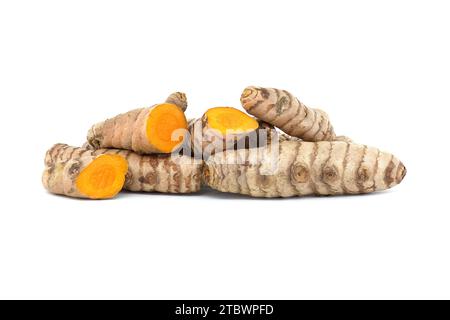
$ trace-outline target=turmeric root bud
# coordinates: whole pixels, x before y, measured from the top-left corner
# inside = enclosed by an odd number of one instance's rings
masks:
[[[184,112],[186,111],[187,107],[187,98],[185,93],[179,92],[174,92],[167,98],[165,102],[168,103],[176,105]]]
[[[45,169],[42,180],[45,188],[53,193],[82,198],[99,199],[104,199],[113,198],[122,188],[125,182],[125,176],[128,169],[127,161],[122,156],[116,155],[101,155],[97,156],[87,155],[76,159],[58,159]]]

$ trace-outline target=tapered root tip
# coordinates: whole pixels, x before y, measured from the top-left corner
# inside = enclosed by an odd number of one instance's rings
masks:
[[[396,180],[397,184],[401,182],[404,178],[407,172],[407,170],[405,166],[404,166],[402,162],[400,162],[398,166],[396,177]]]

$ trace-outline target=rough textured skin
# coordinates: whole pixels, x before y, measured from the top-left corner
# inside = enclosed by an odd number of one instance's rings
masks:
[[[350,138],[346,136],[336,136],[334,140],[335,141],[341,141],[349,143],[354,143],[354,141]]]
[[[124,189],[132,191],[175,193],[192,193],[200,190],[201,184],[201,179],[202,161],[197,160],[188,156],[154,155],[141,155],[128,150],[108,149],[99,149],[95,150],[87,148],[72,147],[65,144],[56,144],[46,152],[45,160],[46,170],[53,170],[57,162],[61,163],[73,161],[87,157],[94,157],[101,154],[117,154],[123,156],[128,162],[128,169],[124,186]]]
[[[203,127],[201,118],[194,118],[188,120],[188,131],[190,136],[190,140],[186,139],[185,143],[183,147],[187,150],[190,150],[191,155],[200,160],[203,156],[203,144],[204,146],[203,137]]]
[[[42,176],[42,182],[45,188],[52,193],[66,195],[72,197],[83,198],[87,198],[89,197],[79,192],[76,186],[76,179],[79,173],[91,163],[96,157],[96,156],[88,154],[87,155],[73,159],[62,160],[58,158],[52,161],[51,165],[47,165],[47,155],[46,158],[46,167]]]
[[[283,141],[278,145],[278,153],[273,153],[271,147],[240,150],[214,154],[205,163],[203,178],[206,184],[214,189],[223,192],[237,193],[257,197],[286,197],[310,195],[324,195],[359,194],[388,189],[400,183],[406,174],[406,170],[403,164],[393,155],[371,147],[343,142],[326,142]],[[276,171],[269,171],[275,163]],[[235,162],[240,159],[240,163]]]
[[[135,109],[98,123],[92,126],[88,132],[87,137],[87,141],[94,149],[107,148],[114,148],[130,150],[143,154],[162,153],[159,149],[149,143],[146,130],[147,119],[149,114],[155,106],[150,107]],[[187,106],[186,94],[179,92],[174,92],[167,98],[166,102],[174,104],[184,111]]]
[[[171,103],[177,105],[181,110],[182,108],[183,112],[187,109],[187,98],[185,94],[186,93],[178,92],[174,92],[167,98],[165,102],[167,103]]]
[[[107,148],[118,148],[132,150],[141,153],[156,153],[160,150],[158,150],[148,142],[146,128],[146,121],[150,112],[153,107],[148,108],[143,108],[132,110],[96,124],[89,129],[87,136],[87,141],[94,149]]]
[[[278,137],[279,139],[279,143],[283,142],[284,141],[303,141],[299,138],[295,137],[293,137],[284,133],[279,133]]]
[[[288,141],[302,141],[302,139],[288,135],[284,133],[280,133],[278,137],[279,137],[279,142]],[[346,136],[336,136],[334,140],[332,141],[340,141],[349,143],[353,143],[353,140]]]
[[[245,89],[241,96],[241,101],[242,105],[246,111],[256,117],[277,127],[289,135],[300,138],[305,141],[331,141],[335,139],[335,134],[327,114],[323,110],[309,108],[302,103],[288,91],[271,88],[266,88],[250,86]]]

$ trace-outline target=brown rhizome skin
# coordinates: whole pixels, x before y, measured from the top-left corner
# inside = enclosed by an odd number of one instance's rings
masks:
[[[129,150],[111,149],[99,149],[95,150],[87,148],[72,147],[65,144],[56,144],[47,151],[45,159],[46,170],[44,172],[44,176],[43,181],[49,178],[47,172],[52,172],[59,163],[67,163],[73,161],[78,161],[87,157],[95,158],[101,155],[116,155],[122,157],[128,165],[123,186],[123,189],[131,191],[171,193],[190,193],[199,191],[201,186],[201,179],[202,161],[193,158],[189,156],[179,155],[163,154],[141,155]],[[44,185],[51,193],[52,191],[47,185],[44,181]]]
[[[185,94],[179,92],[175,92],[168,97],[166,102],[146,108],[135,109],[98,123],[92,126],[88,132],[87,137],[87,141],[92,147],[97,149],[106,148],[113,148],[131,150],[141,154],[164,153],[170,153],[182,145],[187,128],[187,121],[184,112],[187,106],[187,102]]]
[[[241,96],[241,103],[244,109],[255,117],[273,125],[291,136],[300,138],[305,141],[334,141],[336,136],[332,125],[327,114],[323,111],[319,109],[308,108],[288,91],[279,89],[250,86],[244,89]]]
[[[363,194],[391,188],[401,182],[406,173],[406,168],[395,156],[372,147],[339,141],[327,142],[284,141],[265,148],[243,149],[217,153],[206,160],[203,174],[205,183],[210,187],[222,192],[238,193],[258,197],[285,197],[313,195]]]

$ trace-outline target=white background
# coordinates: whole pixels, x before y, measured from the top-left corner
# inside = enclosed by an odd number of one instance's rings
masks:
[[[0,5],[0,94],[1,125],[0,298],[344,298],[450,298],[449,136],[450,78],[449,10],[445,1],[236,1],[2,1]],[[172,91],[186,91],[189,100],[188,117],[200,116],[209,106],[239,106],[240,92],[248,85],[270,86],[290,90],[306,104],[327,110],[338,134],[350,135],[354,140],[395,153],[405,164],[409,172],[402,184],[389,191],[366,196],[278,199],[264,200],[221,194],[207,190],[195,195],[123,194],[110,201],[75,200],[46,193],[40,182],[45,150],[58,141],[80,146],[91,124],[127,110],[160,102]]]

